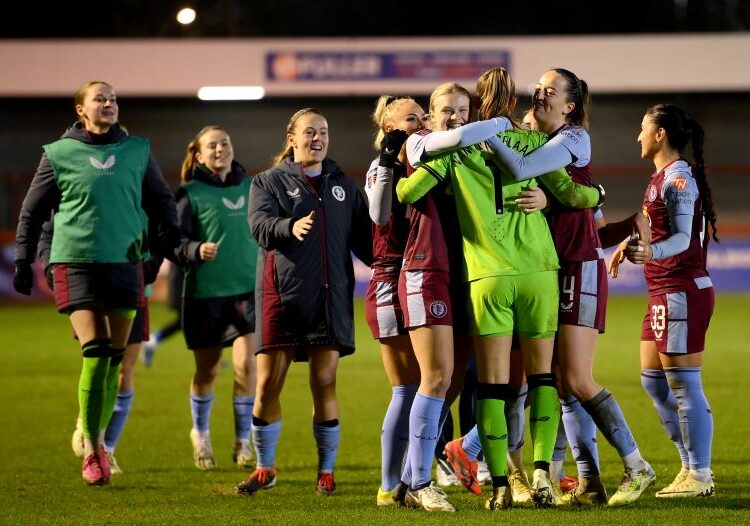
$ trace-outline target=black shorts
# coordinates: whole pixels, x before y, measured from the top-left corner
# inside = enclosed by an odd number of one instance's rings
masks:
[[[150,337],[150,328],[149,317],[148,300],[145,298],[143,306],[137,309],[136,317],[134,318],[130,334],[128,340],[128,345],[148,341]]]
[[[230,347],[235,339],[244,335],[255,332],[255,310],[254,291],[243,294],[234,296],[201,299],[191,298],[183,298],[182,313],[182,327],[187,347],[192,350],[219,346]]]
[[[180,311],[182,304],[182,298],[184,278],[184,271],[177,265],[170,262],[170,265],[168,279],[168,290],[167,303],[168,307],[175,311]]]
[[[89,307],[109,309],[126,308],[136,309],[144,304],[144,290],[142,263],[53,263],[54,295],[58,312],[69,313],[79,308]]]

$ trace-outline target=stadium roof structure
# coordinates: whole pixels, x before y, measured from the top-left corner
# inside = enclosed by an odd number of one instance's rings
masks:
[[[64,2],[29,1],[14,4],[15,16],[0,17],[0,38],[173,38],[228,37],[451,36],[461,35],[490,36],[605,34],[750,31],[750,2],[746,0],[635,0],[628,2],[564,2],[544,0],[530,4],[525,2],[474,2],[467,8],[457,5],[448,10],[430,12],[430,4],[397,0],[379,0],[372,2],[342,1],[276,0],[111,0],[105,3],[87,0],[71,0]],[[176,14],[182,7],[192,7],[198,15],[193,23],[183,26],[176,21]]]

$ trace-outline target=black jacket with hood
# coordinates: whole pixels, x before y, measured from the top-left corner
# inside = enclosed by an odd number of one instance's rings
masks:
[[[22,205],[17,228],[15,261],[19,262],[32,263],[37,255],[37,248],[43,224],[50,219],[53,212],[59,207],[61,195],[52,166],[47,156],[43,153],[38,167]],[[151,247],[152,252],[170,257],[173,250],[180,242],[180,232],[177,224],[176,207],[173,194],[165,182],[160,169],[153,155],[149,154],[148,162],[144,175],[142,186],[142,206],[148,217],[158,230],[158,243]],[[113,125],[106,134],[92,135],[84,129],[79,121],[68,128],[61,138],[71,138],[87,144],[111,144],[124,140],[128,134],[117,124]]]

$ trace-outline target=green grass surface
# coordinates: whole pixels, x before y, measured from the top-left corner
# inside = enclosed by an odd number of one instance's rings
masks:
[[[493,515],[483,509],[483,500],[455,487],[447,489],[457,514],[435,514],[405,509],[378,509],[374,500],[379,483],[379,438],[382,419],[390,394],[376,344],[368,333],[360,303],[357,312],[357,353],[341,361],[338,388],[341,405],[342,439],[336,474],[339,494],[329,499],[315,495],[316,457],[311,427],[311,404],[305,363],[292,365],[282,398],[284,421],[277,455],[279,483],[274,489],[248,498],[233,495],[233,486],[245,477],[229,461],[233,440],[230,369],[221,370],[212,420],[212,439],[220,470],[200,473],[193,465],[188,433],[191,426],[188,394],[193,362],[180,333],[158,349],[153,368],[136,370],[136,395],[131,415],[116,454],[125,473],[114,478],[111,487],[87,488],[80,478],[80,461],[73,456],[69,443],[77,412],[76,388],[81,354],[71,336],[68,320],[48,304],[0,307],[0,479],[0,524],[308,524],[483,524],[490,521],[506,524],[663,524],[750,524],[750,412],[746,400],[750,385],[750,296],[720,295],[708,337],[704,381],[715,419],[713,460],[718,495],[710,499],[667,501],[655,499],[653,487],[635,506],[619,509],[571,510],[537,510],[515,509]],[[615,297],[610,300],[607,334],[600,340],[595,377],[617,396],[644,455],[658,472],[657,488],[669,483],[680,467],[677,454],[661,427],[649,399],[639,385],[638,342],[645,297]],[[599,437],[604,481],[611,494],[620,480],[622,467],[613,450]],[[153,328],[165,322],[170,314],[158,304],[151,315]]]

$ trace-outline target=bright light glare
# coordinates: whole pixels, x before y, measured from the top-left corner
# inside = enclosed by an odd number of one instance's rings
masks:
[[[191,24],[196,18],[196,13],[194,9],[187,7],[181,9],[177,14],[176,18],[179,23],[185,25]]]
[[[202,100],[258,100],[263,98],[265,94],[265,89],[261,86],[208,86],[198,89],[198,98]]]

